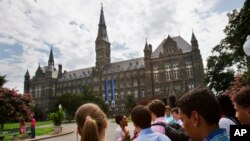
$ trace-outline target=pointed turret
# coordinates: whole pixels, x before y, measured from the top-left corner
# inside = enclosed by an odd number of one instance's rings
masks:
[[[111,61],[110,56],[111,51],[110,50],[110,44],[107,33],[105,21],[103,9],[103,6],[101,6],[101,10],[100,19],[98,26],[99,26],[98,33],[95,43],[96,43],[96,67],[100,67],[101,68],[110,64]]]
[[[50,65],[54,66],[54,62],[53,53],[52,47],[51,46],[50,56],[49,57],[48,63],[49,67]]]
[[[44,74],[40,66],[40,62],[39,65],[36,71],[36,72],[35,76],[38,77],[44,76]]]
[[[144,53],[146,51],[150,51],[150,49],[148,45],[147,40],[146,41],[144,49]]]
[[[198,49],[198,42],[193,31],[192,30],[192,35],[191,40],[192,50]]]
[[[24,93],[29,93],[29,87],[30,79],[30,75],[28,70],[28,68],[24,77],[25,78],[24,83]]]
[[[28,69],[27,70],[25,75],[25,79],[27,77],[31,77],[30,76]]]
[[[144,58],[146,59],[150,59],[151,58],[152,50],[152,45],[147,43],[147,39],[145,44],[144,51]]]

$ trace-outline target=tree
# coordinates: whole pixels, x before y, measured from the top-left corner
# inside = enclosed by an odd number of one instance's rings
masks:
[[[0,88],[0,119],[1,129],[5,128],[4,127],[4,123],[12,121],[18,121],[22,119],[26,119],[29,118],[32,113],[33,106],[32,102],[32,98],[30,94],[24,94],[22,95],[17,93],[17,91],[13,89],[12,90],[7,88]]]
[[[132,109],[136,106],[136,102],[134,100],[133,95],[129,95],[126,97],[126,101],[125,105],[128,110],[129,114],[130,113]]]
[[[229,95],[233,100],[234,98],[234,97],[242,88],[247,86],[246,81],[245,83],[244,79],[242,75],[236,75],[232,84],[231,85],[223,94]]]
[[[67,111],[67,116],[66,118],[70,121],[74,118],[75,112],[76,111],[78,107],[82,105],[84,101],[83,100],[83,95],[81,94],[64,94],[59,96],[58,95],[56,102],[58,107],[59,104],[61,104],[65,110],[66,113]]]
[[[99,93],[95,92],[92,88],[87,85],[83,85],[85,86],[82,86],[84,90],[82,93],[83,95],[83,102],[84,104],[87,103],[91,102],[97,104],[106,114],[108,110],[107,111],[107,106],[105,104],[103,99]]]
[[[3,85],[7,82],[6,77],[6,75],[2,76],[0,74],[0,87],[1,89]]]
[[[250,33],[250,10],[249,12],[250,4],[250,0],[246,0],[243,7],[239,10],[241,11],[234,10],[230,13],[228,13],[229,22],[224,31],[226,35],[226,37],[222,40],[221,41],[219,45],[215,46],[212,50],[213,55],[208,58],[206,77],[206,81],[209,87],[212,89],[216,90],[217,92],[221,91],[225,91],[230,85],[233,79],[234,72],[232,68],[236,67],[239,69],[250,67],[250,57],[246,56],[244,53],[243,49],[243,45],[245,42],[246,38]]]
[[[69,121],[73,119],[75,114],[75,112],[80,105],[87,103],[94,103],[98,105],[104,112],[107,112],[107,108],[103,100],[99,94],[93,91],[89,86],[85,85],[83,86],[81,86],[81,93],[75,94],[69,94],[71,93],[61,95],[56,98],[56,105],[57,107],[60,103],[62,105],[65,110],[67,114],[67,118]],[[57,109],[57,108],[58,107],[54,108]]]

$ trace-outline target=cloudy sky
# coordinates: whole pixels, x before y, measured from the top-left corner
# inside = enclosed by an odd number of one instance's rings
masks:
[[[143,57],[143,51],[146,37],[154,50],[167,35],[174,36],[181,36],[190,43],[192,31],[192,28],[198,40],[204,64],[205,67],[207,58],[211,53],[211,49],[220,42],[221,39],[225,37],[223,30],[228,21],[226,14],[234,9],[239,9],[243,6],[244,0],[0,0],[0,75],[6,75],[8,81],[4,86],[11,88],[16,88],[22,94],[23,88],[24,75],[27,69],[32,77],[34,75],[39,63],[43,66],[47,65],[51,46],[53,47],[54,55],[55,65],[62,64],[64,70],[69,71],[94,66],[95,62],[95,40],[97,34],[101,5],[103,3],[105,17],[109,39],[111,43],[111,61],[114,62],[134,58]]]

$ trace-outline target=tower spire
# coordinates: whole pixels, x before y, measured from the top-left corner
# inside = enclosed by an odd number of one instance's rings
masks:
[[[104,15],[103,9],[103,5],[101,2],[101,11],[100,18],[98,26],[99,26],[97,38],[96,40],[105,40],[105,41],[109,42],[108,36],[107,33],[105,20]]]
[[[53,52],[52,47],[51,45],[50,57],[49,55],[48,65],[53,65],[54,67],[54,63]]]
[[[98,26],[98,34],[95,42],[96,44],[96,48],[95,46],[96,52],[96,67],[102,68],[107,65],[111,63],[110,54],[111,50],[110,49],[110,44],[107,33],[105,21],[103,9],[103,5],[101,3],[101,11],[100,18]]]

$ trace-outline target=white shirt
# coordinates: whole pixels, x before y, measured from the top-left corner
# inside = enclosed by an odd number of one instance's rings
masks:
[[[120,126],[119,125],[115,131],[115,137],[114,141],[120,141],[124,138],[125,134]]]
[[[219,127],[222,128],[226,129],[226,131],[228,135],[229,138],[230,134],[230,125],[236,125],[236,123],[229,118],[222,117],[221,119],[220,117],[219,123]]]

